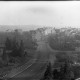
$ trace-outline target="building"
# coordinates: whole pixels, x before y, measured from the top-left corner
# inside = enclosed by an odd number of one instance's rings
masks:
[[[50,27],[45,30],[45,35],[54,34],[57,32],[52,28]]]

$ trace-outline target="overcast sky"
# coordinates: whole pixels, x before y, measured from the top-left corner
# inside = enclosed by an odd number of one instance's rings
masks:
[[[40,1],[36,1],[32,2],[34,1],[19,2],[19,1],[14,2],[10,1],[12,2],[0,2],[0,25],[39,25],[56,26],[60,27],[58,26],[62,27],[60,26],[64,27],[62,26],[73,26],[77,27],[80,26],[80,2],[76,1],[64,1],[66,2],[60,1],[61,2],[57,1],[49,1],[51,2],[47,1],[42,2]]]

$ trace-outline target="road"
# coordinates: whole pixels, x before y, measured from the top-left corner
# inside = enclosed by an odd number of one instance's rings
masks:
[[[30,62],[29,61],[29,65],[28,63],[23,65],[23,66],[18,69],[16,69],[12,71],[4,77],[7,79],[10,80],[39,80],[42,76],[45,71],[46,68],[49,61],[53,64],[54,61],[56,60],[55,55],[55,51],[52,50],[48,44],[49,43],[47,43],[44,41],[39,41],[38,43],[38,47],[35,55],[37,56]]]

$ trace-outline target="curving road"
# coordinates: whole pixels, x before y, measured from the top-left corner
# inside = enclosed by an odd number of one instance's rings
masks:
[[[49,44],[44,41],[39,41],[38,43],[38,47],[36,52],[35,55],[34,59],[33,59],[29,62],[25,64],[17,69],[12,70],[9,74],[5,75],[4,78],[10,80],[39,80],[42,76],[45,71],[46,68],[49,61],[53,64],[56,59],[55,56],[55,51],[51,49],[49,45],[47,45]]]

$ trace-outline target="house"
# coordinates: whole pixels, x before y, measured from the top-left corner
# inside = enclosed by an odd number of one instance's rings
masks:
[[[45,35],[54,34],[56,33],[55,29],[51,27],[47,28],[45,31]]]

